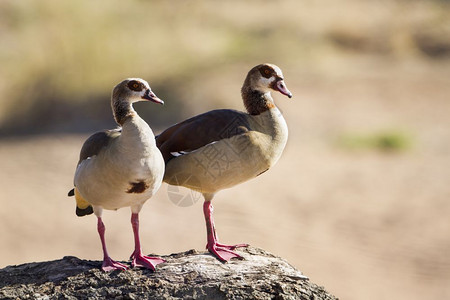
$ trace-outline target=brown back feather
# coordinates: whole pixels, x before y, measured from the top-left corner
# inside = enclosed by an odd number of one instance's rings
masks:
[[[156,137],[156,143],[162,154],[166,163],[174,157],[170,152],[188,151],[192,151],[200,148],[212,142],[231,137],[235,135],[242,134],[251,130],[248,120],[248,114],[234,110],[228,109],[215,110],[196,116],[172,126]]]

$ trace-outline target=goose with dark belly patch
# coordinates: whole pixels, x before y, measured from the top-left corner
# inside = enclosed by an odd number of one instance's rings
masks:
[[[276,91],[291,98],[292,94],[286,87],[282,72],[278,67],[272,64],[261,64],[251,69],[244,82],[241,92],[244,104],[247,112],[225,109],[215,110],[196,116],[172,126],[156,137],[156,142],[163,155],[166,166],[164,181],[172,185],[184,186],[202,193],[205,201],[203,207],[207,233],[207,249],[220,260],[225,262],[233,258],[242,258],[233,249],[248,245],[242,244],[229,246],[219,243],[214,225],[212,199],[217,192],[254,178],[266,171],[276,163],[280,157],[287,142],[288,132],[286,123],[281,113],[275,105],[270,92]]]
[[[164,103],[151,90],[147,82],[138,78],[129,78],[118,84],[113,90],[111,103],[115,120],[121,126],[117,129],[98,132],[88,138],[82,147],[78,164],[76,169],[74,181],[75,188],[69,192],[69,196],[74,195],[77,203],[76,214],[82,216],[94,213],[98,218],[97,227],[101,242],[104,256],[102,267],[104,271],[123,270],[129,268],[125,265],[111,259],[108,253],[105,240],[105,226],[102,220],[103,209],[114,210],[124,207],[130,207],[132,212],[131,219],[135,242],[135,249],[131,256],[133,267],[142,267],[154,270],[157,264],[164,262],[162,258],[146,256],[142,253],[139,234],[139,213],[143,205],[161,186],[164,172],[164,160],[155,143],[153,132],[146,122],[133,109],[132,104],[139,101],[151,101],[160,104]]]

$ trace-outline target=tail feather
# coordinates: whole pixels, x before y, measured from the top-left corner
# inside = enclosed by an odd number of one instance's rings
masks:
[[[70,190],[68,194],[68,196],[75,196],[76,202],[76,215],[80,217],[82,216],[89,215],[93,213],[93,208],[88,201],[85,200],[77,190],[75,187],[74,189]]]
[[[69,198],[70,197],[75,195],[75,188],[71,189],[68,193]]]
[[[83,209],[82,209],[77,206],[76,209],[76,215],[79,217],[86,216],[84,215],[89,215],[93,213],[93,209],[91,205],[90,204],[87,208]]]

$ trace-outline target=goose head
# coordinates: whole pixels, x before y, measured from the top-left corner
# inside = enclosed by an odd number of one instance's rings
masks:
[[[275,65],[266,63],[256,66],[250,70],[244,83],[243,90],[247,89],[260,92],[263,94],[265,94],[272,91],[276,91],[290,98],[292,97],[292,93],[287,89],[281,69]]]
[[[271,91],[276,91],[290,98],[292,97],[292,93],[287,89],[281,69],[275,65],[266,63],[266,64],[257,65],[249,71],[242,87],[241,92],[244,104],[249,114],[253,115],[257,115],[275,107],[274,101],[271,96]]]
[[[114,87],[112,94],[111,104],[113,111],[114,117],[116,121],[121,126],[129,116],[135,115],[135,112],[132,106],[133,103],[141,101],[150,101],[161,104],[165,103],[155,95],[152,91],[149,85],[145,80],[138,78],[127,78]]]
[[[113,101],[126,102],[130,104],[141,101],[146,101],[146,100],[161,104],[165,103],[155,95],[152,91],[149,85],[145,80],[138,78],[127,78],[114,87],[113,92]]]

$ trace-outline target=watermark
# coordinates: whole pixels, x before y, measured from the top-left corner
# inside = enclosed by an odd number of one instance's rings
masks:
[[[188,207],[193,205],[202,197],[201,190],[201,184],[199,180],[193,175],[189,175],[185,176],[187,174],[181,175],[181,174],[172,177],[168,186],[167,190],[168,196],[171,202],[177,206],[182,207]]]
[[[198,151],[194,157],[196,163],[195,167],[200,173],[203,178],[207,178],[208,181],[213,182],[217,181],[228,170],[232,167],[232,164],[235,160],[223,149],[217,143],[213,143],[203,147]]]

